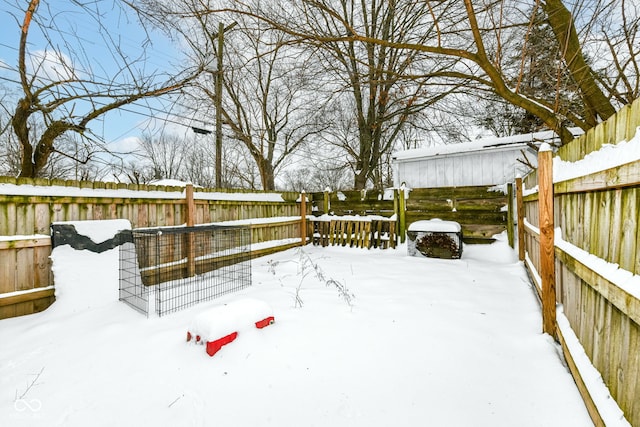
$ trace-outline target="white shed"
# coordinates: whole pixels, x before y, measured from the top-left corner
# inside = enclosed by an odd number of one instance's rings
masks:
[[[407,150],[394,153],[393,157],[394,173],[394,182],[397,187],[403,183],[410,188],[424,188],[466,186],[497,185],[514,181],[517,175],[523,176],[531,169],[518,159],[537,165],[537,154],[534,148],[543,142],[559,142],[557,136],[552,130],[499,138],[495,137],[480,139],[466,143],[443,145],[427,148]]]

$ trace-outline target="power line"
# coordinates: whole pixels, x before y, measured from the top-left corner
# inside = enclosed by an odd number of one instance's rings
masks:
[[[158,62],[145,58],[144,64],[153,64],[160,70],[165,69],[166,65],[177,58],[170,55],[164,49],[151,49],[149,57],[154,58],[163,57],[167,60],[163,62]],[[136,53],[130,57],[138,57],[150,51],[144,49],[140,49],[140,42],[129,38],[126,35],[120,34],[118,36],[119,40],[125,42],[121,45],[128,47],[127,54]],[[108,81],[109,79],[103,76],[97,76],[94,71],[89,72],[85,69],[80,68],[74,64],[74,71],[80,73],[89,74],[101,80]],[[120,48],[120,45],[109,46],[107,42],[101,47],[113,55],[113,48]],[[4,43],[0,43],[0,46],[13,51],[18,52],[20,48]],[[68,34],[81,40],[77,34],[67,32],[58,29],[54,32],[62,34]],[[95,29],[93,29],[82,24],[77,27],[86,29],[82,32],[89,33]],[[96,45],[100,44],[93,40],[84,39],[86,44]],[[64,53],[54,46],[50,46],[57,52]],[[154,42],[147,38],[152,46]],[[96,34],[96,36],[103,38],[104,36]],[[88,56],[85,56],[86,60],[90,60]],[[66,43],[66,41],[63,37],[62,41]],[[28,44],[34,46],[32,42]],[[50,40],[46,41],[49,45]]]
[[[113,111],[123,111],[153,119],[160,119],[175,124],[187,127],[190,127],[193,121],[199,122],[206,126],[213,126],[213,123],[200,119],[196,117],[188,116],[172,113],[170,115],[178,119],[183,119],[191,123],[187,124],[170,119],[166,117],[161,117],[130,109],[123,106]],[[168,114],[167,111],[147,104],[141,104],[137,102],[132,102],[131,105],[146,109],[163,114]],[[174,105],[191,111],[197,113],[198,110],[193,107],[187,106],[180,104],[175,101],[171,101]],[[22,83],[17,80],[6,77],[0,77],[0,79],[20,85]],[[105,106],[109,104],[93,99],[91,101],[85,100],[87,102],[91,102],[100,106]],[[40,80],[55,84],[56,81],[47,77],[39,77]],[[14,69],[0,64],[0,68],[15,72],[18,72]],[[162,99],[164,95],[159,95],[153,99]],[[80,88],[70,85],[74,90],[78,90]],[[87,98],[91,98],[91,96],[87,96]]]
[[[141,116],[147,118],[177,125],[184,127],[186,129],[191,129],[194,121],[199,122],[205,125],[213,126],[212,122],[207,122],[201,119],[174,114],[170,114],[175,118],[185,120],[189,123],[186,123],[171,119],[167,117],[162,117],[126,108],[127,107],[119,107],[116,111],[123,111]],[[305,154],[294,151],[288,154],[292,157],[300,157],[300,159],[291,163],[298,163],[306,160],[310,160],[317,163],[326,160],[322,157],[309,154],[310,153]],[[147,105],[141,105],[134,103],[131,104],[139,107],[166,114],[166,111]],[[137,127],[137,125],[114,139],[114,141],[120,139],[129,132]],[[94,101],[95,104],[103,106],[108,105],[106,102]],[[285,143],[277,142],[275,143],[281,146]],[[191,107],[182,106],[191,109],[197,111]],[[17,81],[12,81],[15,83],[21,83]]]
[[[133,114],[150,119],[177,125],[189,129],[193,129],[193,122],[197,122],[213,128],[214,124],[205,120],[193,116],[189,116],[173,113],[167,113],[166,110],[146,104],[141,104],[134,102],[129,105],[145,109],[156,113],[160,113],[161,115],[150,114],[145,112],[138,111],[124,106],[114,110]],[[297,152],[293,152],[288,154],[293,157],[300,157],[300,159],[292,163],[297,163],[306,160],[310,160],[318,162],[324,159],[318,157],[308,154],[302,154]],[[194,107],[182,104],[172,99],[171,104],[175,105],[188,111],[195,113],[200,111]],[[108,103],[95,100],[90,101],[98,106],[106,106]],[[136,125],[113,140],[117,140],[121,138],[129,132],[138,126]],[[0,67],[13,72],[18,72],[13,68],[0,64]],[[19,81],[4,77],[0,77],[5,80],[17,84],[21,84]],[[56,81],[47,77],[41,77],[40,80],[47,81],[51,83]],[[277,146],[284,146],[284,142],[276,142]],[[154,99],[162,99],[161,95]]]

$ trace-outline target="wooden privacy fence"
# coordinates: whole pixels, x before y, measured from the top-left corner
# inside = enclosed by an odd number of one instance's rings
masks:
[[[507,230],[509,214],[509,205],[506,186],[473,186],[471,187],[449,187],[425,189],[412,189],[406,202],[407,206],[407,226],[415,221],[436,218],[461,223],[464,240],[468,243],[480,243],[492,240],[492,236]]]
[[[0,319],[42,311],[54,301],[53,279],[49,257],[51,253],[50,224],[54,222],[108,219],[128,219],[133,228],[221,223],[233,225],[235,221],[248,224],[252,243],[252,256],[260,256],[301,245],[303,232],[299,194],[294,192],[276,193],[156,186],[148,186],[52,180],[0,177],[1,190],[0,195]]]
[[[509,219],[513,217],[507,186],[497,186],[446,187],[423,189],[400,189],[381,191],[343,191],[310,193],[314,215],[330,214],[351,216],[356,215],[377,215],[385,217],[396,215],[397,221],[396,233],[403,243],[406,229],[414,221],[438,218],[457,222],[461,224],[465,241],[479,243],[492,241],[491,237],[508,229]]]
[[[552,155],[549,151],[540,153],[538,172],[517,183],[519,254],[533,277],[543,305],[543,330],[556,337],[562,345],[569,365],[596,425],[606,425],[606,420],[595,403],[567,344],[567,336],[575,334],[592,364],[600,373],[612,396],[631,425],[640,426],[640,308],[640,160],[603,170],[553,183]],[[555,158],[575,162],[604,144],[633,139],[640,124],[640,99],[610,119],[559,150]],[[566,323],[570,325],[569,329],[560,326]],[[640,144],[636,137],[633,143]]]
[[[44,310],[54,301],[53,276],[51,272],[49,256],[51,252],[51,244],[49,236],[11,236],[0,237],[0,319],[28,314]]]
[[[0,195],[0,236],[48,234],[51,222],[109,219],[128,219],[134,228],[181,225],[187,223],[187,209],[185,189],[181,187],[132,185],[95,182],[86,182],[0,177],[0,184],[5,184]],[[299,193],[291,192],[278,193],[272,192],[258,192],[194,188],[193,220],[196,224],[260,218],[299,216]]]
[[[396,226],[396,217],[387,218],[378,216],[367,216],[363,217],[353,216],[345,216],[339,217],[324,215],[319,217],[310,217],[309,219],[312,224],[313,236],[313,244],[324,246],[345,246],[361,248],[395,248],[397,243]]]

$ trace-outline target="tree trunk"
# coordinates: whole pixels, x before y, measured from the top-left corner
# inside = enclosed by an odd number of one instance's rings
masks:
[[[259,168],[262,186],[264,191],[271,191],[275,190],[275,179],[274,168],[268,160],[263,158],[264,159],[256,159]]]
[[[30,177],[34,176],[32,159],[33,157],[33,148],[29,140],[29,134],[28,119],[29,115],[28,110],[30,103],[25,97],[19,101],[12,119],[12,126],[15,133],[20,144],[22,153],[21,162],[21,168],[20,177]]]
[[[588,114],[590,110],[596,113],[603,121],[615,114],[616,110],[597,84],[592,70],[585,60],[575,26],[572,14],[560,0],[545,0],[543,6],[549,23],[557,39],[568,69],[579,87],[586,105],[585,113]]]
[[[55,121],[49,124],[45,131],[41,136],[37,144],[33,147],[30,140],[29,129],[27,122],[29,116],[24,114],[23,105],[23,100],[21,100],[12,121],[12,125],[20,143],[22,150],[21,168],[20,177],[36,178],[45,167],[51,155],[54,151],[55,140],[69,130],[76,128],[75,126],[61,121]]]
[[[367,179],[367,175],[365,171],[363,170],[362,170],[358,172],[360,173],[356,173],[354,179],[354,190],[362,190],[366,188]]]

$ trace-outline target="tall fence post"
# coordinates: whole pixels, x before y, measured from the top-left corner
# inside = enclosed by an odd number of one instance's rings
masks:
[[[405,188],[403,184],[398,191],[398,233],[400,237],[400,242],[404,244],[406,237],[406,209]]]
[[[525,245],[524,222],[524,215],[523,192],[523,181],[521,177],[517,177],[516,180],[516,200],[517,222],[518,250],[519,260],[524,262],[525,256]]]
[[[193,185],[190,183],[185,186],[186,208],[186,225],[189,227],[193,226],[195,222],[195,209],[194,190]]]
[[[539,218],[540,240],[540,275],[542,283],[542,305],[543,331],[556,338],[556,303],[555,270],[554,229],[554,201],[552,152],[550,146],[545,143],[540,148],[538,156]]]
[[[329,188],[326,188],[323,193],[323,211],[324,215],[329,213],[330,205],[330,192]]]
[[[306,193],[302,190],[300,197],[301,203],[300,201],[301,217],[301,244],[302,246],[306,245],[307,241],[307,231],[306,208]]]
[[[187,227],[192,227],[195,223],[195,207],[194,190],[193,185],[190,183],[185,186],[186,208],[186,223]],[[186,237],[187,263],[187,273],[189,277],[195,275],[195,236],[193,232],[189,232]]]
[[[507,212],[508,216],[507,221],[507,226],[508,242],[510,247],[514,248],[515,239],[514,234],[515,234],[514,225],[514,220],[513,197],[513,183],[507,183]]]

